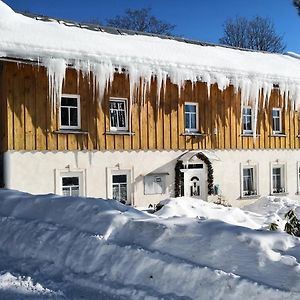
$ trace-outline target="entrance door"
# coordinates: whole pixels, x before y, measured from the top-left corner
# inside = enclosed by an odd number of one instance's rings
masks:
[[[204,168],[200,169],[187,169],[183,171],[184,173],[184,195],[188,197],[192,197],[197,198],[204,200],[207,200],[207,181],[206,170],[207,169]]]

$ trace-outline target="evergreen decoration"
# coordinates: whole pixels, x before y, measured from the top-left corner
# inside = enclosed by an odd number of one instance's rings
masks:
[[[183,163],[181,160],[178,160],[175,167],[175,197],[179,197],[184,195],[184,175],[180,170],[184,168]]]
[[[202,160],[207,166],[207,175],[208,191],[208,195],[213,195],[214,193],[214,185],[213,180],[214,182],[213,172],[213,168],[211,163],[209,159],[202,153],[199,153],[196,155],[198,159]]]
[[[184,174],[180,170],[184,168],[182,160],[178,160],[175,167],[175,197],[176,197],[184,196]],[[202,153],[198,153],[197,155],[196,153],[196,157],[204,162],[207,166],[207,175],[208,191],[208,195],[210,195],[214,194],[214,185],[213,180],[214,182],[213,172],[213,168],[211,163],[209,159]]]

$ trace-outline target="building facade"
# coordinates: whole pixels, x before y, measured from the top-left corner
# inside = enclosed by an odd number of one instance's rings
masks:
[[[0,1],[0,102],[1,106],[0,133],[1,137],[0,152],[0,180],[3,187],[34,193],[53,193],[64,195],[117,199],[129,205],[144,207],[169,197],[186,196],[212,201],[221,198],[236,206],[244,206],[266,195],[285,196],[300,200],[300,165],[299,120],[297,108],[300,101],[300,59],[286,55],[262,53],[203,44],[199,42],[137,33],[110,28],[90,27],[74,23],[38,17],[28,17],[17,14]]]

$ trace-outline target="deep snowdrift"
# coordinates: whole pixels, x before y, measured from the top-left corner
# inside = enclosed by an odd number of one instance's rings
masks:
[[[143,299],[147,297],[171,299],[183,298],[188,299],[275,299],[289,298],[299,300],[300,292],[300,244],[298,239],[284,233],[250,228],[259,228],[263,216],[235,209],[214,205],[198,200],[199,205],[192,199],[175,199],[181,208],[169,201],[175,212],[185,207],[186,212],[193,210],[194,216],[185,213],[186,217],[175,217],[169,212],[160,211],[159,216],[147,214],[113,201],[97,199],[68,198],[51,195],[37,196],[6,190],[0,190],[0,269],[4,275],[8,272],[30,276],[34,282],[41,282],[43,291],[52,291],[56,296],[64,293],[65,297],[74,299],[78,295],[104,295],[109,299]],[[69,286],[77,286],[75,291]]]

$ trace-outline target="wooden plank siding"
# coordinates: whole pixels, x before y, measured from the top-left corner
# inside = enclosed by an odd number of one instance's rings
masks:
[[[56,133],[59,129],[59,113],[52,114],[49,98],[48,80],[45,68],[29,64],[18,64],[11,62],[2,62],[0,66],[1,136],[1,151],[12,150],[121,150],[148,150],[221,149],[299,149],[299,121],[298,112],[294,111],[290,102],[285,109],[285,104],[278,90],[274,89],[269,100],[264,109],[262,96],[259,104],[257,128],[257,138],[242,136],[241,120],[240,91],[236,91],[232,85],[225,90],[220,92],[216,84],[211,85],[209,94],[205,83],[199,82],[193,84],[188,80],[178,94],[178,87],[167,80],[165,88],[161,88],[160,103],[158,102],[156,78],[151,81],[150,90],[146,89],[144,103],[141,103],[143,90],[140,88],[134,91],[133,103],[129,102],[130,92],[128,75],[116,73],[113,82],[106,88],[101,104],[98,99],[98,93],[88,77],[68,68],[63,86],[63,94],[80,94],[81,133]],[[129,130],[132,134],[117,135],[110,132],[109,104],[110,97],[127,99],[129,124]],[[204,135],[198,136],[184,135],[184,102],[193,102],[198,104],[199,118],[199,131]],[[282,126],[284,135],[280,137],[273,136],[272,125],[272,111],[274,107],[282,107]]]

